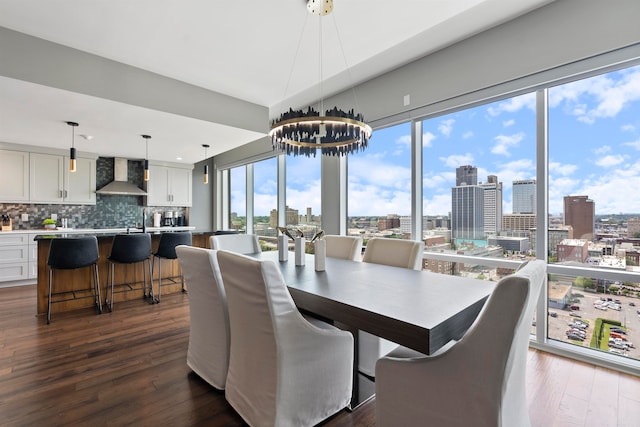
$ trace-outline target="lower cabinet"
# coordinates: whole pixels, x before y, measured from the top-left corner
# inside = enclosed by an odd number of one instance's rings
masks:
[[[0,235],[0,282],[5,282],[30,279],[37,277],[37,255],[34,263],[36,266],[36,275],[30,278],[30,250],[29,239],[31,235],[27,233],[9,233],[5,235]]]

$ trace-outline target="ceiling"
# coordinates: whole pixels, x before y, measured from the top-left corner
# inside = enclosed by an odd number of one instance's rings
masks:
[[[208,0],[1,0],[0,5],[0,26],[269,108],[271,117],[290,106],[301,106],[353,86],[546,4],[551,0],[398,0],[393,2],[377,0],[335,0],[333,13],[322,19],[322,70],[320,66],[319,18],[306,12],[306,0],[264,0],[220,2]],[[64,121],[77,121],[76,146],[78,150],[96,152],[102,156],[144,157],[143,133],[151,135],[149,159],[193,163],[205,158],[201,144],[209,144],[208,157],[265,136],[269,118],[265,117],[265,133],[253,131],[86,95],[0,75],[0,141],[68,149],[72,130]],[[90,135],[93,139],[87,140],[78,135]]]

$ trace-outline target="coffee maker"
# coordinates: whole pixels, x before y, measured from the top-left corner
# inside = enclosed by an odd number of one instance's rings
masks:
[[[163,225],[166,226],[174,226],[174,220],[173,213],[172,211],[168,211],[164,213],[164,218]]]

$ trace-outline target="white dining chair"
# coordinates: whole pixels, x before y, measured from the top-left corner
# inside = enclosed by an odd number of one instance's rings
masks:
[[[362,245],[363,241],[362,237],[352,236],[327,235],[323,236],[326,242],[326,256],[329,257],[338,258],[356,261],[360,261],[361,259]]]
[[[373,238],[368,241],[363,257],[362,261],[366,262],[393,266],[418,270],[422,270],[422,264],[424,247],[424,243],[419,241],[385,238]],[[375,365],[377,360],[382,356],[388,353],[399,345],[363,331],[360,331],[358,335],[358,346],[359,350],[358,367],[358,371],[374,379],[375,375]]]
[[[401,346],[378,361],[376,368],[376,417],[378,426],[418,426],[429,420],[430,425],[446,427],[457,426],[475,426],[526,427],[530,425],[527,408],[526,389],[526,360],[533,312],[546,278],[546,265],[544,261],[538,260],[529,263],[521,270],[500,280],[475,322],[461,339],[448,345],[430,357]]]
[[[230,338],[229,331],[229,319],[225,293],[215,250],[181,245],[175,249],[188,289],[190,325],[189,340],[187,355],[187,365],[200,377],[217,389],[221,390],[225,388],[229,359]]]
[[[210,245],[212,249],[219,250],[226,250],[244,254],[250,254],[262,252],[257,235],[251,234],[224,234],[220,235],[214,235],[210,237]]]
[[[352,397],[353,339],[352,334],[315,319],[313,323],[302,316],[296,307],[278,267],[271,261],[261,261],[244,255],[226,251],[218,251],[218,259],[228,302],[231,337],[231,353],[225,393],[226,400],[250,426],[313,426],[348,406]]]

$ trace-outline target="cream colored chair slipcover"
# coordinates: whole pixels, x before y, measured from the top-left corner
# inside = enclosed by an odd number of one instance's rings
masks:
[[[324,238],[326,242],[326,256],[329,257],[338,258],[357,261],[361,260],[361,253],[363,240],[361,237],[351,236],[327,235]]]
[[[526,427],[530,425],[527,408],[526,389],[526,360],[533,313],[546,277],[546,265],[542,260],[530,262],[520,271],[504,278],[499,282],[473,325],[460,340],[429,357],[402,347],[378,361],[376,368],[376,414],[378,426],[423,426],[428,419],[429,425],[445,427],[454,426],[477,426]]]
[[[422,270],[424,243],[419,241],[385,238],[373,238],[368,241],[363,257],[362,262],[368,262],[406,268],[417,270]],[[359,351],[359,371],[371,377],[375,377],[375,365],[377,360],[384,355],[388,353],[398,346],[397,344],[360,330],[358,337],[359,341],[358,345]]]
[[[215,235],[210,237],[210,245],[212,249],[219,250],[226,250],[244,254],[249,254],[262,252],[257,235],[249,234],[225,234],[221,235]]]
[[[231,333],[231,353],[225,393],[226,399],[250,426],[313,426],[349,405],[352,392],[353,340],[351,334],[324,323],[322,328],[309,322],[299,313],[277,266],[272,261],[262,261],[229,251],[218,251],[218,257],[228,302]]]
[[[229,361],[229,320],[225,293],[215,251],[201,248],[181,245],[176,247],[176,251],[188,289],[188,293],[190,313],[190,330],[187,357],[187,365],[199,376],[216,388],[221,390],[225,387]]]

